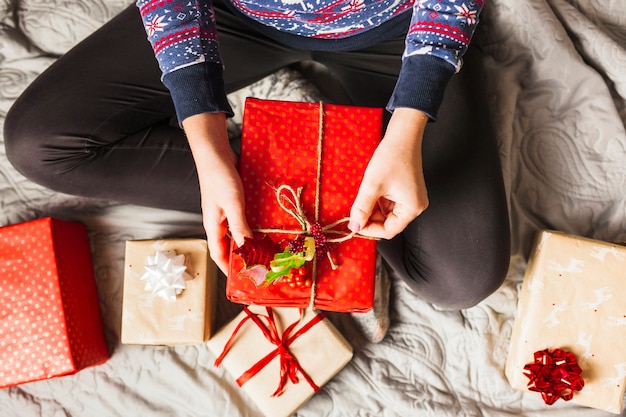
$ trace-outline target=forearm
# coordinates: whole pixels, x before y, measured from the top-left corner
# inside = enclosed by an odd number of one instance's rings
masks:
[[[421,146],[425,127],[429,120],[427,115],[417,110],[409,108],[398,108],[394,112],[386,130],[385,135],[370,161],[363,177],[359,191],[351,210],[349,227],[351,231],[360,233],[367,236],[389,239],[401,232],[411,221],[428,207],[428,197],[423,175]]]
[[[410,154],[421,153],[421,149],[424,131],[429,119],[428,115],[421,111],[410,108],[399,108],[394,111],[387,127],[383,141],[389,142],[400,149]]]
[[[237,245],[242,245],[245,238],[251,236],[251,232],[246,222],[244,208],[244,196],[242,183],[236,168],[236,157],[230,146],[226,129],[226,116],[222,113],[203,113],[186,118],[182,123],[187,135],[197,169],[202,203],[203,221],[207,234],[207,241],[211,257],[225,274],[228,270],[229,242],[228,232]]]
[[[182,121],[182,125],[184,129],[199,173],[200,181],[207,177],[202,173],[207,173],[218,166],[227,163],[231,163],[236,166],[236,159],[229,142],[226,126],[226,117],[224,113],[203,113],[188,117]]]

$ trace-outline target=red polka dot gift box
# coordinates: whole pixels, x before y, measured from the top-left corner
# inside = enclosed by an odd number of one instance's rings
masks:
[[[626,383],[626,247],[610,243],[544,229],[537,234],[521,288],[505,371],[512,386],[518,390],[531,391],[536,400],[550,405],[567,401],[617,414],[621,413]]]
[[[344,312],[365,312],[373,307],[376,252],[376,241],[351,234],[347,226],[350,210],[359,188],[361,178],[382,136],[382,109],[309,102],[290,102],[247,98],[244,109],[242,132],[242,145],[239,167],[245,194],[246,218],[255,235],[240,248],[232,247],[226,290],[228,299],[236,303],[281,307],[314,307],[322,310]]]
[[[106,345],[87,232],[84,225],[51,218],[43,218],[0,228],[0,387],[4,387],[73,374],[84,368],[104,363],[110,356]]]

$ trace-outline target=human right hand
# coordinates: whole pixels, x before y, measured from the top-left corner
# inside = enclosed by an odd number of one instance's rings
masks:
[[[390,239],[403,231],[406,226],[427,208],[429,201],[422,166],[422,157],[421,148],[424,130],[429,117],[417,110],[406,108],[398,108],[394,112],[386,130],[385,135],[368,164],[351,211],[349,227],[351,231],[370,237]]]
[[[207,242],[211,257],[224,274],[228,274],[230,239],[234,240],[237,246],[241,246],[244,242],[245,237],[253,237],[245,217],[243,186],[236,167],[237,163],[236,157],[229,144],[226,126],[226,119],[224,113],[204,113],[186,118],[182,123],[187,135],[197,169],[200,186],[203,219],[203,223],[207,236]]]

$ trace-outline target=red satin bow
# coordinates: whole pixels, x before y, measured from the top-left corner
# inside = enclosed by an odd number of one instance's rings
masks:
[[[307,374],[293,355],[288,348],[296,339],[305,333],[313,326],[326,318],[326,313],[319,313],[296,332],[292,336],[291,333],[303,318],[303,310],[300,310],[300,318],[285,329],[281,336],[277,328],[272,309],[267,307],[267,315],[256,314],[252,312],[244,305],[243,310],[247,315],[237,326],[226,344],[222,353],[215,361],[215,366],[219,366],[226,355],[238,333],[247,320],[252,320],[260,329],[263,333],[266,339],[277,347],[260,360],[240,376],[236,381],[239,386],[241,386],[253,377],[279,354],[280,360],[280,380],[277,388],[272,397],[280,396],[284,391],[288,378],[294,384],[299,383],[298,374],[299,372],[313,389],[316,392],[320,389]],[[263,323],[262,318],[266,321],[267,325]]]
[[[584,386],[584,382],[581,376],[582,370],[578,364],[575,355],[561,349],[555,349],[552,351],[545,349],[534,353],[534,362],[526,364],[523,372],[530,380],[528,384],[528,388],[533,391],[540,392],[545,403],[549,405],[554,404],[559,398],[568,401],[572,399],[575,391],[580,391]]]

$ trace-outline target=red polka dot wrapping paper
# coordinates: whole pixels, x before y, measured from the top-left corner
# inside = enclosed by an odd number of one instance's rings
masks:
[[[105,340],[88,238],[84,225],[51,218],[44,218],[0,228],[0,388],[33,381],[73,374],[84,368],[103,363],[110,357]]]
[[[320,168],[319,199],[319,222],[323,227],[348,216],[366,167],[381,139],[382,131],[382,109],[303,102],[289,102],[248,98],[245,103],[242,131],[242,145],[239,168],[244,188],[247,220],[252,230],[269,229],[274,231],[267,235],[282,246],[296,235],[277,233],[273,230],[302,230],[298,221],[279,206],[274,191],[282,184],[294,188],[303,187],[302,197],[303,209],[308,220],[313,222],[316,210],[316,178]],[[344,312],[363,312],[372,308],[374,295],[376,242],[370,239],[354,237],[344,242],[329,244],[330,253],[338,268],[334,271],[326,258],[316,262],[314,307],[322,310]],[[258,286],[250,279],[238,274],[244,266],[242,258],[231,251],[230,270],[226,286],[227,298],[234,302],[279,307],[307,307],[310,303],[311,289],[306,287],[291,287],[282,279],[271,284]],[[323,109],[321,158],[317,158],[320,137],[320,109]],[[337,227],[348,234],[347,222]]]

